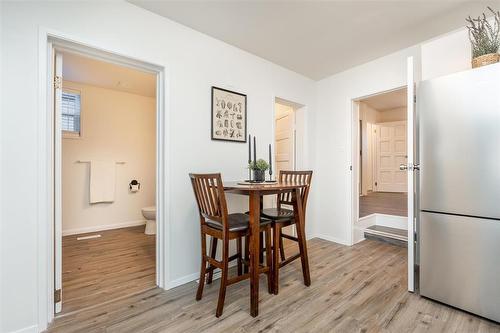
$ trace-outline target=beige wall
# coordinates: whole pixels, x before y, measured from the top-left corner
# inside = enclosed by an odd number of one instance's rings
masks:
[[[405,107],[401,107],[399,108],[391,109],[377,112],[377,122],[381,123],[385,122],[402,121],[406,120],[407,118],[407,108]]]
[[[362,138],[361,143],[362,156],[361,157],[361,187],[360,191],[364,195],[373,190],[374,164],[375,152],[373,146],[375,141],[372,124],[397,121],[402,121],[407,120],[406,107],[402,107],[381,111],[373,108],[367,104],[359,101],[359,112],[361,123]]]
[[[156,128],[155,98],[148,97],[70,82],[64,82],[64,88],[79,90],[81,94],[81,122],[82,138],[63,138],[62,151],[63,234],[79,233],[128,225],[144,222],[141,212],[142,207],[155,205],[155,174],[156,158],[155,154]],[[94,160],[126,161],[124,165],[116,164],[116,194],[114,203],[89,204],[89,163],[76,163],[77,160]],[[139,192],[129,194],[128,185],[132,179],[136,179],[142,184]]]
[[[361,147],[362,152],[361,161],[361,193],[365,195],[369,191],[373,190],[372,186],[373,182],[373,170],[372,166],[373,162],[373,153],[371,147],[372,145],[371,126],[378,122],[378,111],[367,104],[359,101],[359,112],[361,123],[361,130],[362,134]]]

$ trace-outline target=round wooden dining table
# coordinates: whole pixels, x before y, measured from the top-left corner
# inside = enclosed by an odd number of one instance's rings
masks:
[[[254,317],[258,316],[259,283],[260,231],[260,217],[262,206],[262,199],[264,195],[274,195],[288,192],[292,193],[293,208],[295,216],[294,217],[296,225],[297,237],[303,241],[298,243],[303,245],[300,251],[305,255],[301,256],[301,260],[304,282],[306,286],[311,285],[308,259],[304,223],[304,215],[302,202],[300,192],[301,189],[308,185],[302,182],[292,182],[260,183],[255,183],[223,182],[224,190],[229,193],[245,195],[249,197],[249,217],[250,239],[249,249],[250,253],[250,314]]]

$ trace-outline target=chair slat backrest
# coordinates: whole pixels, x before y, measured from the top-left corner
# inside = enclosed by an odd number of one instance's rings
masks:
[[[190,177],[197,203],[200,215],[203,219],[202,223],[204,223],[204,219],[208,219],[213,221],[217,221],[225,225],[227,217],[227,206],[220,172],[215,174],[189,174]]]
[[[300,183],[304,183],[308,185],[300,189],[300,192],[304,214],[305,214],[306,206],[312,177],[313,171],[287,171],[281,170],[279,174],[279,178],[280,182],[284,183],[291,182]],[[293,204],[292,192],[286,192],[278,195],[278,209],[282,204],[289,205]]]

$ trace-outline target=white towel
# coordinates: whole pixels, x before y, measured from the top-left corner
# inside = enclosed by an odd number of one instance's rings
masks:
[[[102,161],[90,161],[90,203],[109,202],[113,202],[115,197],[116,166],[116,162]]]

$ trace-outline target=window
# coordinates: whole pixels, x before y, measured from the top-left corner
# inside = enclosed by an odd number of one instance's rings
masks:
[[[75,91],[63,91],[62,96],[62,127],[63,133],[67,134],[72,135],[80,136],[80,124],[81,102],[80,93]]]

